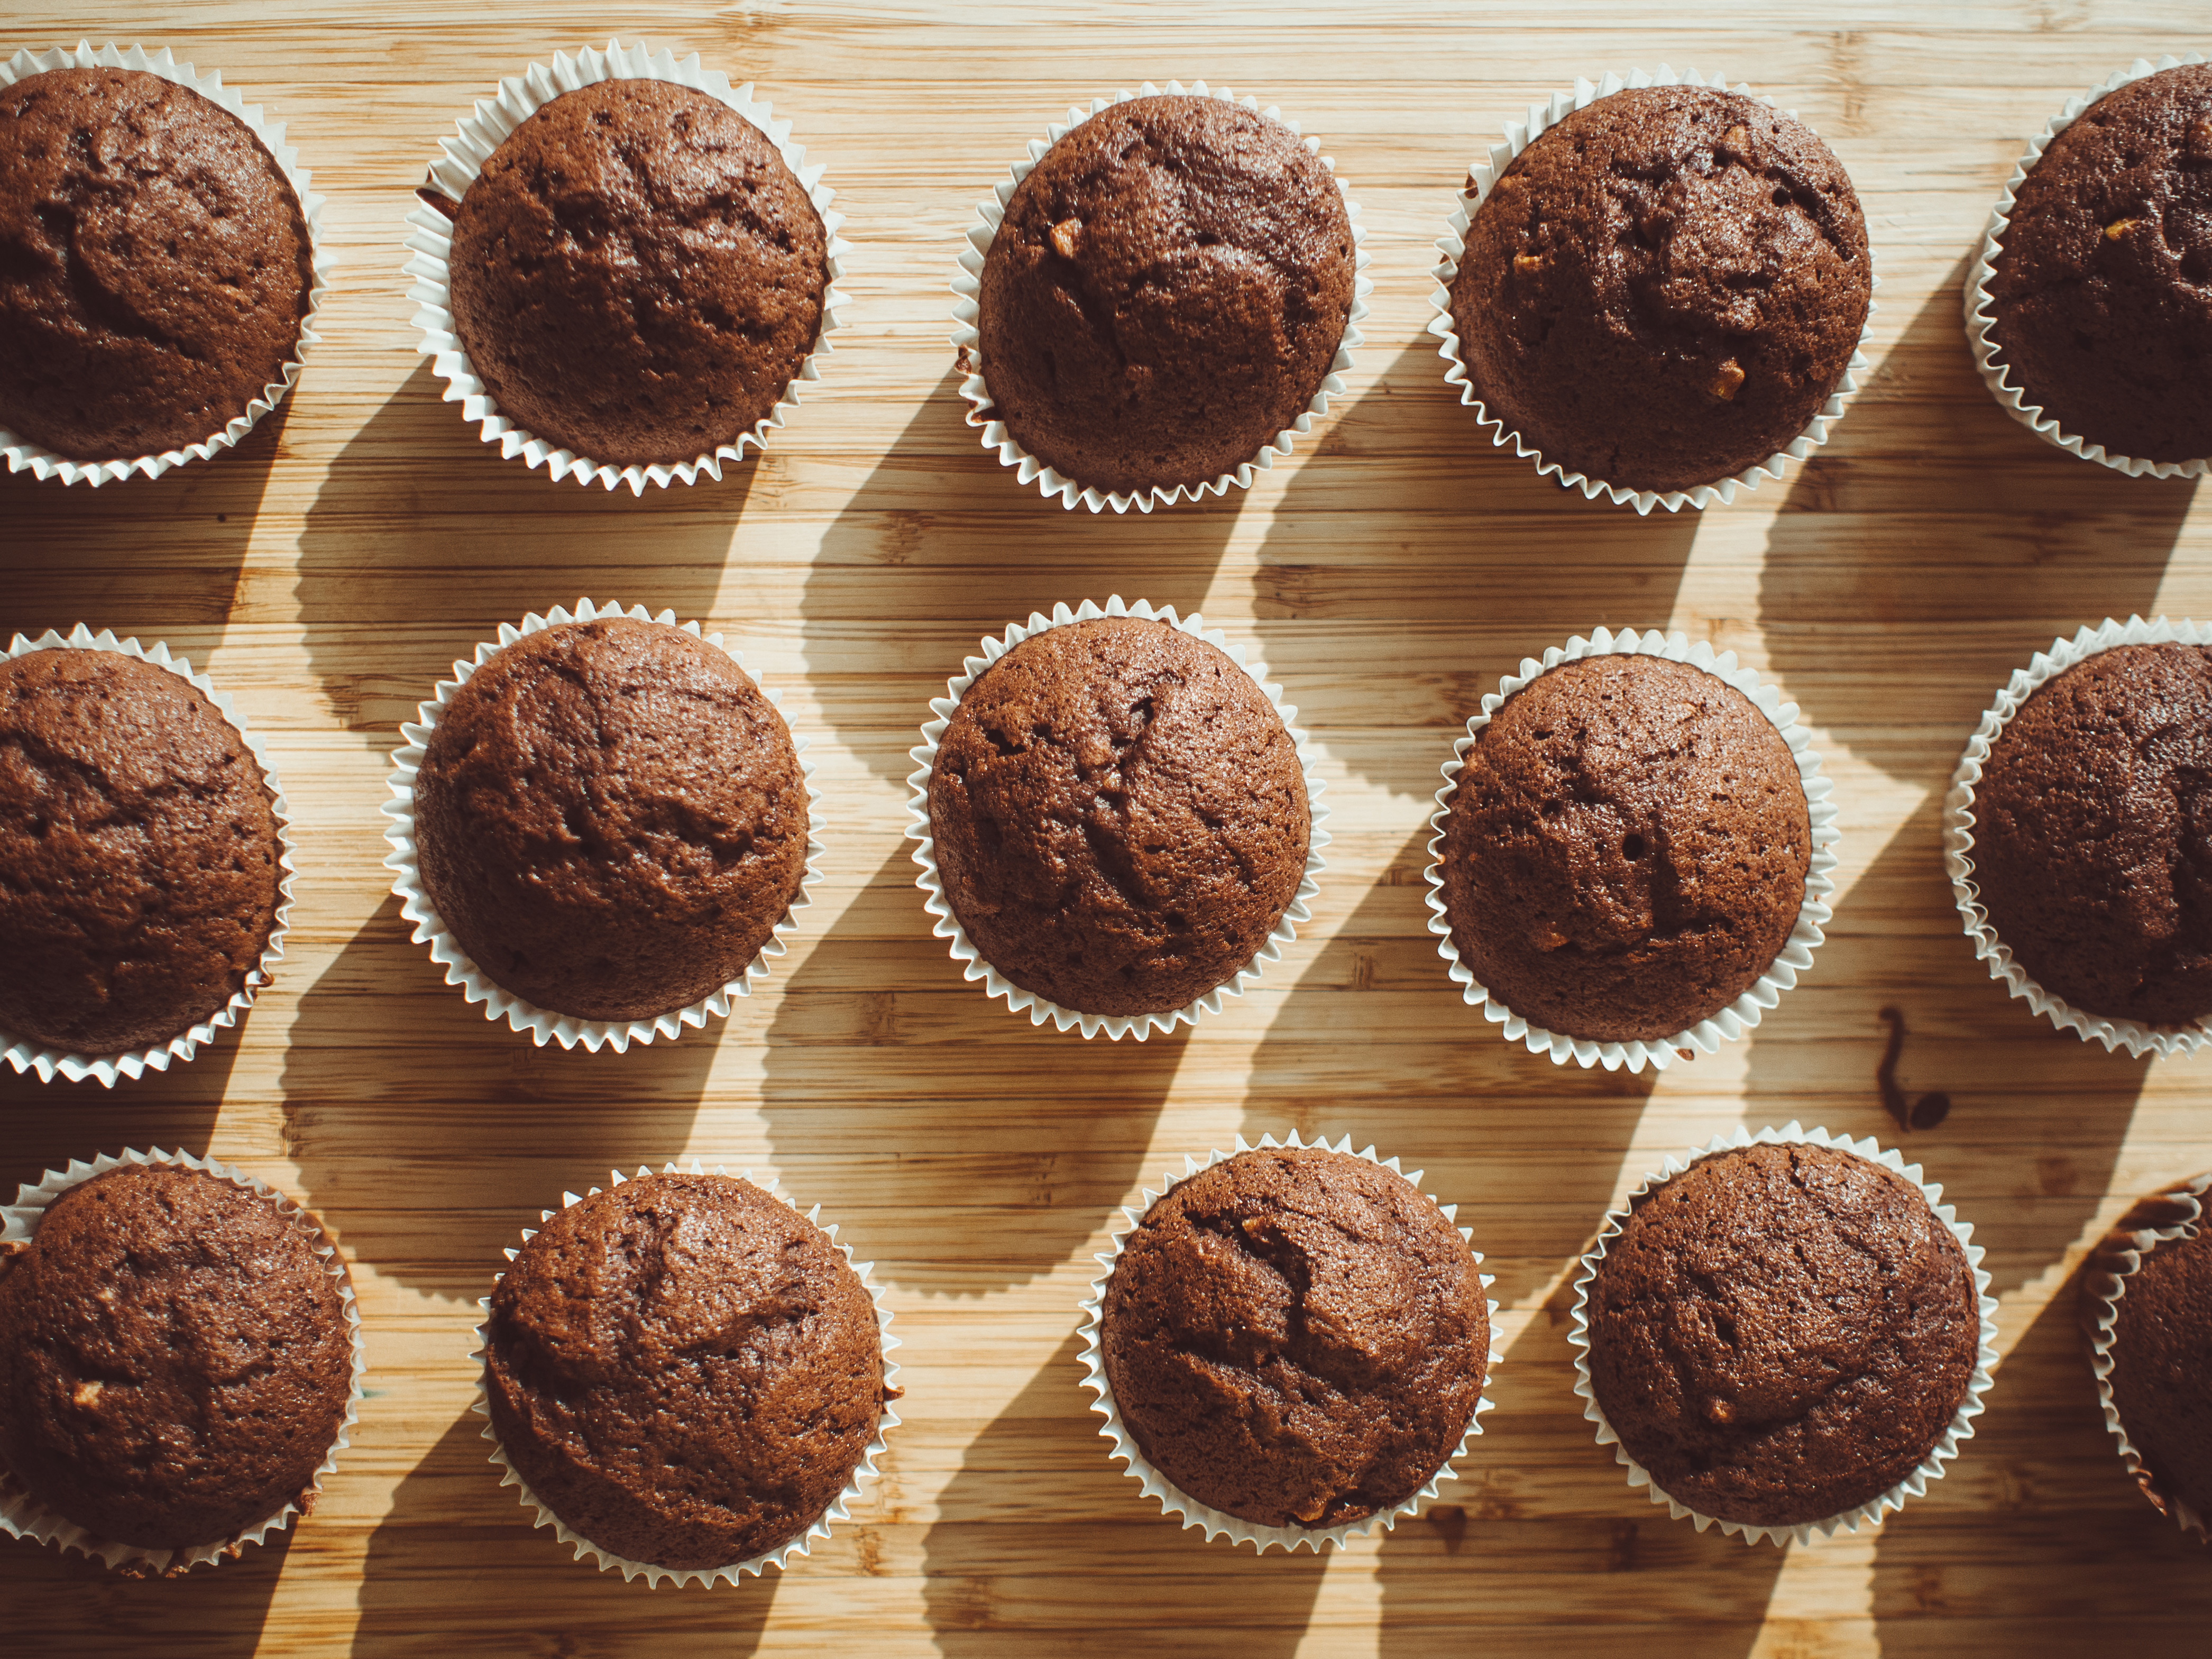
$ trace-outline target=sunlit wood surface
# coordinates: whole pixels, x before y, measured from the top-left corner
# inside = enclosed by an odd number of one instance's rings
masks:
[[[1983,975],[1959,930],[1937,857],[1942,783],[1990,691],[2040,643],[2107,615],[2212,613],[2212,518],[2191,484],[2126,480],[2046,447],[2002,415],[1973,375],[1958,320],[1960,271],[2021,144],[2063,101],[2138,55],[2203,45],[2200,6],[2092,4],[954,6],[191,3],[74,12],[14,6],[8,45],[139,39],[212,66],[283,118],[330,203],[338,270],[326,336],[287,408],[220,461],[98,490],[0,480],[0,627],[112,626],[204,661],[269,741],[299,819],[300,901],[283,971],[241,1029],[173,1073],[115,1089],[0,1081],[0,1182],[104,1147],[179,1145],[240,1162],[314,1206],[343,1238],[367,1312],[374,1396],[319,1510],[279,1545],[179,1583],[133,1583],[26,1543],[0,1547],[0,1640],[17,1652],[1190,1654],[1942,1655],[2201,1650],[2212,1607],[2212,1565],[2136,1498],[2100,1425],[2071,1322],[2075,1265],[2133,1194],[2212,1164],[2201,1062],[2139,1062],[2051,1032]],[[1468,163],[1522,107],[1577,75],[1666,62],[1744,79],[1812,121],[1847,164],[1865,203],[1881,279],[1870,383],[1819,459],[1725,509],[1647,519],[1565,494],[1489,444],[1448,389],[1426,335],[1429,252]],[[731,635],[813,739],[833,829],[825,895],[767,990],[707,1034],[620,1055],[532,1049],[446,988],[386,894],[378,805],[398,720],[496,623],[580,596],[670,607]],[[413,353],[400,220],[440,134],[502,73],[616,33],[698,52],[789,113],[849,213],[851,311],[822,383],[758,463],[641,500],[552,483],[479,443]],[[1874,1084],[1889,1005],[1907,1018],[1902,1083],[1951,1095],[1948,1121],[1907,1144],[1990,1247],[2005,1356],[1982,1428],[1948,1479],[1876,1532],[1785,1553],[1695,1533],[1627,1488],[1571,1398],[1563,1276],[1606,1206],[1668,1150],[1770,1120],[1894,1137]],[[1111,1046],[1034,1030],[964,983],[927,927],[901,833],[908,750],[930,696],[982,634],[1037,606],[1114,592],[1198,609],[1264,654],[1320,742],[1335,837],[1316,921],[1258,991],[1173,1040]],[[1423,821],[1455,729],[1521,657],[1598,624],[1674,626],[1734,649],[1799,701],[1842,792],[1842,896],[1815,970],[1749,1041],[1657,1079],[1559,1069],[1505,1045],[1458,1000],[1422,927]],[[812,1559],[743,1589],[656,1593],[573,1564],[499,1486],[475,1432],[468,1332],[503,1245],[566,1187],[683,1154],[769,1171],[837,1219],[892,1290],[908,1395],[884,1481]],[[947,282],[976,200],[1072,101],[1170,76],[1253,90],[1323,137],[1371,232],[1374,313],[1347,398],[1291,462],[1231,500],[1125,520],[1048,507],[981,452],[952,392]],[[1071,1336],[1109,1213],[1187,1152],[1296,1126],[1398,1153],[1472,1224],[1505,1307],[1498,1409],[1442,1508],[1339,1555],[1257,1558],[1178,1532],[1103,1455]]]

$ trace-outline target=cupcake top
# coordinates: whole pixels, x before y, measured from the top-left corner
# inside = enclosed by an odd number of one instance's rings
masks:
[[[255,973],[275,926],[282,849],[270,788],[245,739],[198,688],[170,670],[117,652],[56,648],[0,660],[0,1032],[70,1054],[110,1054],[165,1042],[221,1012]]]
[[[1466,372],[1491,415],[1565,470],[1633,489],[1684,490],[1735,475],[1786,447],[1824,406],[1847,370],[1871,303],[1871,274],[1862,209],[1842,165],[1809,128],[1758,100],[1704,87],[1673,85],[1620,90],[1572,112],[1534,139],[1507,168],[1473,218],[1449,305]]]
[[[1440,860],[1443,904],[1454,947],[1492,997],[1533,1023],[1571,1037],[1602,1042],[1656,1041],[1691,1029],[1749,990],[1789,941],[1802,906],[1811,857],[1810,815],[1801,775],[1785,738],[1750,699],[1717,677],[1674,659],[1604,653],[1560,663],[1511,695],[1475,736],[1448,802]]]
[[[2000,237],[1990,282],[1994,339],[2014,385],[2066,433],[2122,455],[2162,462],[2212,457],[2212,64],[2167,69],[2108,93],[2056,137],[2023,181]]]
[[[684,629],[618,617],[555,625],[514,641],[479,667],[440,713],[413,787],[420,884],[456,940],[488,978],[538,1006],[586,1019],[619,1021],[653,1018],[702,1000],[744,972],[795,898],[804,878],[810,808],[799,757],[781,715],[733,659]]]
[[[2212,1013],[2212,851],[2194,811],[2212,756],[2212,649],[2172,643],[2117,647],[2081,661],[2040,685],[1997,735],[1974,792],[1973,878],[1992,928],[2029,976],[2082,1012],[2155,1026],[2186,1025]]]
[[[307,1230],[264,1197],[216,1176],[183,1167],[125,1165],[67,1189],[46,1210],[27,1249],[0,1262],[0,1462],[38,1501],[101,1538],[153,1550],[224,1542],[295,1504],[309,1509],[316,1474],[337,1442],[352,1386],[352,1342],[337,1283]]]
[[[63,68],[31,76],[0,89],[0,428],[76,460],[121,459],[166,452],[211,438],[246,411],[295,355],[313,283],[311,245],[301,203],[274,159],[245,124],[193,89],[148,72],[108,68]]]
[[[1311,817],[1295,743],[1259,684],[1220,649],[1163,621],[1106,617],[1053,628],[1015,646],[970,685],[942,734],[929,784],[930,819],[940,880],[953,912],[984,959],[1012,983],[1067,1008],[1099,1015],[1133,1015],[1178,1009],[1228,981],[1258,952],[1297,896],[1306,862]]]
[[[1638,1199],[1588,1287],[1589,1361],[1596,1401],[1625,1449],[1668,1498],[1714,1519],[1784,1528],[1844,1514],[1902,1482],[1928,1458],[1966,1396],[1978,1352],[1979,1299],[1965,1250],[1918,1188],[1881,1165],[1838,1147],[1759,1145],[1711,1154]]]
[[[489,158],[453,216],[450,307],[471,365],[503,413],[534,434],[592,459],[618,465],[687,463],[737,441],[771,413],[817,340],[829,280],[826,230],[806,191],[769,138],[733,108],[702,91],[656,80],[599,81],[550,100],[516,128]]]
[[[2123,1281],[2124,1292],[2114,1304],[2109,1386],[2122,1427],[2136,1449],[2150,1490],[2164,1505],[2178,1501],[2202,1517],[2212,1514],[2212,1242],[2198,1226],[2180,1238],[2160,1242],[2142,1255],[2139,1267]]]
[[[825,1234],[789,1206],[734,1176],[678,1174],[641,1176],[568,1205],[527,1241],[492,1291],[484,1354],[492,1430],[532,1494],[574,1530],[611,1554],[681,1571],[723,1568],[775,1549],[805,1533],[838,1496],[864,1458],[886,1398],[878,1323],[868,1290]]]
[[[1469,1246],[1443,1212],[1403,1177],[1367,1160],[1317,1147],[1245,1152],[1181,1181],[1156,1201],[1122,1244],[1102,1304],[1101,1348],[1115,1406],[1145,1458],[1179,1489],[1205,1504],[1261,1526],[1323,1528],[1355,1522],[1412,1498],[1454,1455],[1473,1420],[1486,1374],[1491,1334],[1483,1286]]]
[[[1331,369],[1351,313],[1355,285],[1354,240],[1342,193],[1326,166],[1288,125],[1214,97],[1168,94],[1135,98],[1091,115],[1057,141],[1012,193],[981,271],[978,325],[982,372],[998,418],[1023,447],[1079,484],[1119,494],[1209,483],[1247,462],[1307,410]]]

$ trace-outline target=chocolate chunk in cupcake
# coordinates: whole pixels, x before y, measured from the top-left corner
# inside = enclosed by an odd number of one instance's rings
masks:
[[[1990,280],[1992,335],[2010,384],[2065,433],[2120,455],[2156,461],[2184,461],[2212,456],[2212,64],[2172,67],[2119,88],[2093,104],[2054,138],[2022,182],[2000,238]]]
[[[674,625],[611,617],[551,626],[518,639],[483,664],[441,711],[414,782],[416,857],[422,887],[448,930],[485,976],[539,1008],[587,1019],[648,1019],[699,1002],[744,973],[797,896],[805,876],[810,805],[798,754],[781,715],[733,658]]]
[[[1502,174],[1471,221],[1449,307],[1467,374],[1491,416],[1565,471],[1636,490],[1678,491],[1733,477],[1785,447],[1821,410],[1846,373],[1869,308],[1872,280],[1863,211],[1844,169],[1814,133],[1793,118],[1748,96],[1693,85],[1621,89],[1571,113],[1532,141]]]
[[[255,980],[276,922],[283,854],[270,787],[241,734],[191,681],[159,665],[112,651],[55,648],[0,660],[0,1033],[67,1053],[103,1056],[163,1043],[210,1018]]]
[[[1844,1515],[1900,1484],[1928,1459],[1967,1395],[1979,1346],[1979,1298],[1966,1251],[1919,1188],[1880,1164],[1843,1149],[1810,1145],[1756,1145],[1708,1155],[1638,1199],[1588,1287],[1589,1365],[1596,1401],[1623,1447],[1664,1494],[1703,1516],[1757,1526],[1787,1528]]]
[[[730,1567],[801,1536],[836,1498],[864,1458],[886,1398],[878,1323],[869,1291],[826,1235],[797,1212],[747,1182],[723,1176],[672,1174],[633,1179],[568,1206],[528,1240],[493,1291],[487,1328],[485,1374],[493,1432],[534,1497],[573,1530],[612,1555],[681,1571]]]
[[[2161,1028],[2190,1024],[2212,1013],[2212,650],[2186,644],[2123,645],[2086,659],[2039,686],[1996,737],[1973,796],[1973,879],[1992,928],[2025,973],[2081,1012]]]
[[[1560,663],[1514,693],[1475,736],[1448,801],[1440,861],[1444,911],[1455,949],[1491,997],[1531,1023],[1571,1037],[1601,1042],[1657,1041],[1685,1031],[1729,1006],[1758,981],[1790,940],[1802,904],[1813,847],[1802,774],[1784,738],[1750,699],[1715,675],[1686,664],[1651,655],[1598,654]]]
[[[1006,980],[1066,1008],[1103,1016],[1168,1012],[1232,981],[1281,922],[1303,880],[1310,831],[1310,808],[1295,743],[1259,684],[1220,649],[1163,621],[1103,617],[1036,633],[1005,654],[969,687],[941,736],[928,789],[931,830],[944,895],[977,951]]]
[[[1200,1503],[1261,1526],[1326,1528],[1358,1522],[1411,1499],[1454,1455],[1474,1419],[1487,1370],[1491,1327],[1479,1270],[1468,1243],[1440,1209],[1398,1174],[1364,1159],[1318,1147],[1243,1152],[1182,1181],[1155,1202],[1121,1247],[1101,1309],[1101,1349],[1115,1407],[1142,1454],[1169,1481]]]
[[[65,1190],[46,1209],[27,1248],[0,1264],[0,1465],[40,1504],[103,1540],[160,1551],[227,1542],[295,1504],[310,1509],[317,1473],[338,1439],[352,1386],[352,1340],[338,1285],[309,1232],[267,1199],[216,1176],[178,1166],[133,1165],[112,1170]]]
[[[1304,412],[1330,372],[1350,315],[1355,289],[1355,243],[1342,193],[1327,167],[1287,125],[1217,98],[1156,94],[1119,103],[1091,116],[1059,139],[1014,190],[985,261],[978,301],[981,370],[997,417],[1025,450],[1080,484],[1115,494],[1206,484],[1237,470]]]
[[[311,242],[300,200],[274,159],[245,123],[191,88],[147,72],[101,67],[49,70],[0,88],[0,426],[68,459],[93,461],[157,454],[210,439],[244,414],[295,356],[313,284]]]
[[[453,214],[450,307],[471,367],[503,415],[537,436],[592,460],[618,465],[687,463],[736,442],[771,413],[816,344],[829,284],[827,232],[805,190],[765,135],[726,103],[696,89],[649,79],[599,81],[548,101],[515,129],[489,157]]]

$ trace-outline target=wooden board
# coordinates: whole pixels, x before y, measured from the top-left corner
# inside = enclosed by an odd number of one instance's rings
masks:
[[[338,271],[326,335],[287,408],[220,462],[92,491],[0,480],[0,627],[112,626],[204,661],[268,739],[300,821],[300,900],[283,974],[241,1029],[172,1074],[114,1089],[0,1080],[0,1182],[100,1147],[179,1145],[240,1162],[315,1206],[343,1239],[367,1314],[374,1397],[318,1512],[279,1544],[178,1583],[132,1583],[25,1543],[0,1547],[0,1621],[21,1650],[353,1653],[1083,1653],[2015,1654],[2201,1645],[2212,1589],[2204,1559],[2136,1498],[2101,1429],[2070,1323],[2075,1264],[2131,1195],[2212,1163],[2199,1064],[2136,1061],[2052,1033],[1985,977],[1960,935],[1937,858],[1940,793],[1978,710],[2036,647],[2105,615],[2212,613],[2212,518],[2191,483],[2129,481],[2051,450],[2005,417],[1973,376],[1958,321],[1960,270],[2022,143],[2069,97],[2142,52],[2201,45],[2188,3],[1595,7],[626,4],[124,3],[97,19],[20,0],[10,41],[164,40],[282,116],[330,204]],[[1468,164],[1510,118],[1571,77],[1664,60],[1747,79],[1817,125],[1863,193],[1881,276],[1870,384],[1819,458],[1724,510],[1645,519],[1565,494],[1491,446],[1444,385],[1425,324],[1431,247]],[[440,134],[503,72],[615,33],[698,52],[789,113],[850,215],[852,309],[823,381],[758,464],[642,500],[550,483],[481,445],[414,356],[399,222]],[[533,1050],[444,987],[387,896],[378,805],[398,721],[497,622],[586,594],[696,616],[734,637],[814,742],[833,830],[825,893],[765,991],[711,1032],[622,1055]],[[1606,1208],[1662,1155],[1735,1125],[1792,1120],[1893,1137],[1874,1085],[1888,1006],[1910,1021],[1901,1079],[1955,1105],[1907,1147],[1977,1225],[2002,1302],[2002,1370],[1956,1473],[1876,1532],[1784,1552],[1697,1534],[1627,1488],[1571,1396],[1565,1272]],[[901,833],[907,754],[927,700],[983,633],[1053,601],[1119,592],[1198,609],[1264,654],[1322,746],[1334,838],[1316,921],[1257,991],[1175,1039],[1115,1046],[1036,1031],[963,983],[924,917]],[[1419,873],[1435,770],[1479,696],[1524,656],[1597,624],[1675,626],[1735,649],[1800,702],[1841,790],[1843,894],[1814,972],[1748,1041],[1658,1079],[1561,1069],[1507,1046],[1458,1000],[1424,930]],[[883,1481],[811,1560],[741,1589],[655,1593],[572,1564],[499,1487],[471,1416],[470,1328],[502,1246],[566,1187],[681,1155],[769,1171],[833,1215],[892,1289],[908,1395]],[[1068,104],[1151,77],[1201,76],[1258,93],[1323,136],[1371,231],[1374,313],[1347,397],[1292,460],[1231,500],[1125,520],[1048,507],[980,449],[951,392],[947,281],[973,204]],[[1107,1460],[1077,1381],[1074,1315],[1111,1211],[1188,1152],[1290,1127],[1375,1141],[1462,1206],[1505,1305],[1498,1409],[1440,1508],[1329,1558],[1256,1558],[1177,1532]]]

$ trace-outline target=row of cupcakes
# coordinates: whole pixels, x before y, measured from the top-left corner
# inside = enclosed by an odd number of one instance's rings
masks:
[[[1646,1176],[1580,1259],[1570,1338],[1583,1414],[1654,1504],[1751,1542],[1805,1542],[1880,1521],[1941,1477],[1971,1436],[1993,1377],[1996,1304],[1971,1229],[1894,1150],[1792,1125],[1720,1136]],[[732,1582],[809,1553],[872,1479],[899,1419],[890,1310],[838,1231],[749,1177],[674,1165],[563,1197],[507,1252],[476,1332],[483,1437],[525,1505],[577,1556],[653,1584]],[[1182,1525],[1266,1551],[1339,1545],[1419,1511],[1482,1430],[1498,1313],[1470,1231],[1394,1159],[1292,1135],[1188,1159],[1125,1216],[1080,1310],[1084,1378],[1115,1459]],[[190,1154],[130,1152],[49,1172],[0,1214],[0,1530],[79,1551],[135,1575],[174,1574],[235,1554],[312,1509],[364,1401],[362,1322],[345,1266],[313,1215],[252,1176]],[[2159,1195],[2108,1241],[2081,1286],[2101,1406],[2129,1469],[2151,1498],[2201,1537],[2212,1478],[2194,1422],[2212,1405],[2211,1241],[2200,1237],[2205,1176]]]
[[[394,893],[448,981],[535,1042],[624,1049],[723,1018],[785,951],[819,873],[827,831],[805,744],[718,633],[586,600],[500,629],[403,726],[386,804]],[[967,978],[1036,1024],[1136,1041],[1197,1020],[1255,982],[1310,916],[1329,834],[1310,747],[1265,668],[1200,617],[1113,598],[1010,624],[950,680],[914,750],[908,818],[927,911]],[[1660,1068],[1743,1036],[1808,969],[1832,912],[1838,807],[1796,708],[1733,657],[1680,635],[1599,629],[1521,664],[1467,722],[1431,815],[1428,921],[1451,979],[1505,1037],[1563,1064]],[[245,1012],[281,960],[295,872],[282,787],[227,698],[185,661],[80,628],[15,641],[0,663],[0,919],[15,946],[0,969],[0,1049],[16,1070],[112,1083],[184,1059]],[[2212,734],[2212,626],[2130,619],[2059,640],[2012,677],[1969,742],[1945,805],[1945,858],[1966,929],[1991,975],[2057,1027],[2135,1054],[2194,1052],[2212,1011],[2212,896],[2203,892],[2191,791]]]
[[[1437,250],[1431,322],[1449,381],[1495,437],[1563,484],[1645,511],[1726,502],[1824,441],[1859,375],[1875,278],[1863,215],[1844,168],[1810,129],[1745,88],[1664,68],[1586,81],[1534,107],[1475,164]],[[447,141],[408,219],[410,298],[447,397],[505,455],[608,489],[714,477],[782,422],[837,327],[845,246],[831,191],[767,104],[698,60],[611,43],[504,80]],[[1071,108],[981,208],[954,283],[962,394],[986,447],[1063,505],[1145,510],[1251,484],[1343,391],[1370,291],[1358,206],[1297,123],[1198,82]],[[234,445],[295,380],[330,279],[318,198],[277,125],[168,53],[85,46],[0,65],[0,155],[25,180],[0,216],[27,276],[0,294],[0,442],[11,468],[97,484]],[[2212,65],[2139,60],[2053,117],[2007,183],[1966,284],[1968,338],[1994,396],[2048,441],[2130,475],[2202,476],[2212,451],[2212,331],[2203,162],[2212,156]],[[93,269],[111,306],[164,319],[158,334],[90,312],[68,273]],[[186,165],[225,199],[218,205],[167,187]],[[137,246],[139,221],[160,227],[166,259]]]

